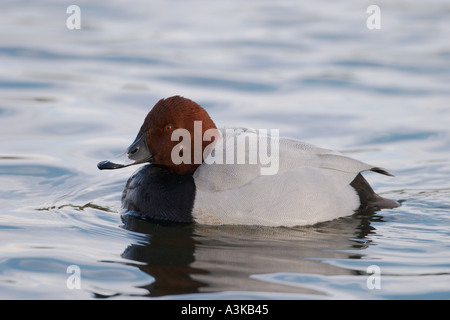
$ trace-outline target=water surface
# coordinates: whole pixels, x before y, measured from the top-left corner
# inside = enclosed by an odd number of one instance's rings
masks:
[[[185,299],[450,299],[450,59],[450,9],[446,1],[425,2],[408,0],[401,3],[379,2],[382,16],[380,31],[366,28],[368,2],[245,1],[208,2],[192,0],[183,2],[145,1],[96,3],[77,1],[81,9],[81,30],[66,29],[68,1],[3,1],[0,18],[0,297],[10,299],[63,299],[140,298]],[[311,143],[341,151],[356,158],[391,170],[395,179],[368,172],[366,177],[383,196],[403,201],[398,209],[363,213],[313,226],[293,228],[273,228],[246,226],[157,225],[119,214],[122,186],[136,168],[106,172],[97,170],[96,163],[120,153],[132,142],[147,112],[159,99],[177,94],[190,98],[204,106],[219,126],[240,126],[280,130],[281,136],[292,136]],[[81,269],[81,288],[69,289],[67,268],[74,264]],[[370,288],[371,265],[379,268],[380,287]]]

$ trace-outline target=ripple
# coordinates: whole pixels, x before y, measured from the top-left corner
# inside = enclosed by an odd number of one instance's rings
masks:
[[[16,89],[20,90],[29,89],[40,89],[49,88],[54,86],[52,83],[44,82],[19,81],[5,80],[0,80],[0,88],[9,89]]]
[[[105,124],[100,122],[96,123],[82,122],[71,122],[67,121],[60,123],[53,123],[39,127],[38,130],[46,134],[55,135],[65,135],[69,136],[87,134],[92,134],[104,130],[109,127]]]
[[[415,131],[413,132],[391,132],[387,134],[382,136],[376,137],[366,142],[368,144],[380,144],[393,143],[405,141],[424,140],[435,138],[439,136],[442,132],[424,131]]]
[[[361,91],[365,91],[382,94],[389,95],[395,95],[418,96],[428,95],[432,93],[443,93],[446,91],[434,92],[426,89],[394,86],[389,86],[369,85],[359,81],[349,80],[341,78],[313,77],[306,77],[299,80],[299,82],[303,87],[308,88],[321,88],[321,87],[337,89],[343,89]]]
[[[446,274],[435,276],[423,276],[417,277],[413,276],[397,277],[388,276],[381,274],[380,287],[371,289],[368,285],[369,278],[372,274],[370,273],[358,276],[325,276],[313,274],[282,273],[264,274],[253,275],[252,278],[260,281],[310,289],[325,295],[328,299],[434,299],[439,299],[450,296],[450,291],[446,283],[450,282],[450,275]],[[407,293],[403,292],[403,288],[406,284],[410,289]],[[414,282],[414,286],[409,285]]]
[[[0,175],[25,176],[43,177],[50,178],[55,178],[65,176],[74,176],[75,174],[67,168],[59,167],[44,165],[0,165]]]
[[[217,88],[222,89],[242,91],[251,92],[271,92],[276,90],[275,86],[265,83],[256,82],[248,81],[241,81],[233,79],[224,79],[208,77],[190,76],[180,76],[174,77],[168,76],[158,77],[159,81],[160,80],[182,84],[192,86],[196,86],[204,88]]]

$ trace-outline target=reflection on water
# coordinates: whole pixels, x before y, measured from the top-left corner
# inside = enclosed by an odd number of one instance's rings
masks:
[[[205,292],[217,292],[233,290],[238,280],[240,289],[252,291],[295,292],[312,292],[306,289],[289,290],[284,286],[273,285],[254,280],[254,275],[282,272],[311,273],[325,275],[346,274],[355,275],[360,272],[349,270],[343,270],[330,264],[322,263],[322,260],[333,259],[359,259],[365,254],[357,252],[369,245],[364,239],[371,230],[369,222],[374,212],[366,212],[351,217],[321,224],[311,227],[281,228],[250,226],[220,226],[216,227],[197,225],[161,225],[147,222],[132,215],[122,215],[123,228],[146,235],[146,241],[130,244],[123,253],[122,257],[139,263],[137,267],[154,278],[153,282],[145,286],[151,296],[159,296]]]
[[[194,274],[208,273],[207,271],[195,268],[191,266],[195,260],[196,242],[194,239],[194,225],[176,226],[166,226],[149,223],[130,215],[123,215],[124,229],[141,233],[148,237],[148,241],[128,245],[121,257],[141,263],[136,265],[139,269],[153,277],[155,281],[144,287],[148,290],[150,296],[158,296],[198,292],[199,288],[207,284],[192,279]]]

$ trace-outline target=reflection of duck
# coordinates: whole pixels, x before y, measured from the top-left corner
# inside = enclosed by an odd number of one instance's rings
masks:
[[[151,296],[158,296],[185,293],[192,293],[197,292],[199,287],[204,286],[204,284],[191,278],[191,275],[204,273],[207,272],[190,266],[194,261],[195,241],[193,237],[193,225],[162,225],[150,223],[142,220],[132,215],[123,215],[122,220],[124,224],[124,228],[131,231],[142,233],[148,235],[148,242],[144,243],[141,242],[132,244],[126,248],[122,255],[123,258],[139,262],[136,266],[141,270],[153,277],[155,281],[145,287]]]
[[[229,130],[218,130],[206,111],[191,100],[176,96],[158,102],[148,114],[135,140],[123,157],[114,162],[104,161],[98,164],[99,169],[115,169],[135,164],[148,162],[152,164],[143,167],[128,180],[122,199],[123,208],[137,212],[149,218],[179,222],[196,222],[202,224],[236,224],[278,226],[308,225],[350,215],[356,210],[368,207],[391,208],[398,206],[396,202],[381,197],[375,193],[360,172],[369,170],[388,175],[386,171],[327,149],[320,148],[292,139],[286,139],[249,130],[233,131],[230,135]],[[260,159],[268,156],[270,148],[270,168]],[[256,156],[250,149],[257,150]]]
[[[253,275],[283,272],[306,273],[325,275],[350,274],[358,274],[359,272],[333,265],[334,260],[360,259],[365,253],[357,253],[371,244],[365,240],[367,234],[375,232],[370,222],[373,212],[367,211],[356,215],[318,224],[314,226],[289,228],[281,227],[244,226],[208,226],[196,224],[184,225],[161,225],[148,222],[128,214],[123,215],[124,229],[145,234],[148,241],[140,241],[129,245],[122,255],[126,259],[137,261],[136,267],[154,278],[154,282],[146,286],[150,296],[160,296],[206,292],[240,291],[300,293],[312,291],[253,280]]]

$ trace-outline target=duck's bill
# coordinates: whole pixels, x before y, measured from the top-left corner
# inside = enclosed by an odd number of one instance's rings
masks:
[[[111,169],[118,169],[133,165],[152,161],[153,157],[148,148],[146,141],[146,131],[140,136],[138,136],[132,144],[128,148],[126,152],[119,156],[114,158],[114,159],[102,161],[97,164],[97,166],[100,170]]]
[[[120,161],[121,156],[115,158],[110,160],[106,160],[102,161],[97,164],[98,169],[102,170],[113,169],[118,169],[126,167],[135,164],[133,163],[127,163],[124,161]]]

